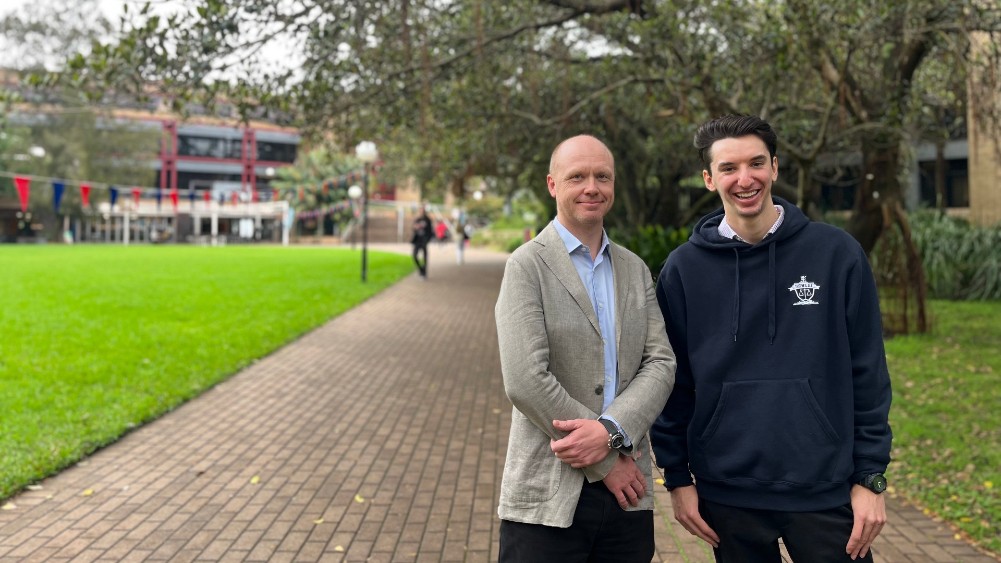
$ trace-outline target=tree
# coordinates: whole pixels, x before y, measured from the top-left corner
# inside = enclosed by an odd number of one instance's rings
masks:
[[[280,191],[281,198],[289,202],[298,213],[307,213],[310,217],[309,221],[315,229],[317,237],[322,235],[326,218],[334,225],[341,223],[350,218],[350,209],[334,209],[335,204],[347,200],[346,176],[362,169],[362,163],[355,158],[337,153],[323,146],[306,151],[301,151],[295,163],[291,166],[283,167],[276,170],[276,179],[270,184]]]
[[[922,125],[914,118],[915,76],[929,60],[961,60],[968,30],[998,31],[998,8],[971,0],[910,0],[894,3],[748,0],[709,4],[694,0],[476,0],[306,1],[288,5],[261,0],[199,0],[186,9],[164,17],[144,8],[129,22],[119,43],[93,46],[94,58],[77,57],[67,69],[75,84],[105,91],[108,85],[140,92],[152,83],[174,93],[179,101],[220,95],[250,113],[289,112],[306,131],[334,131],[344,151],[363,138],[377,139],[400,172],[415,176],[426,189],[460,193],[468,177],[490,176],[507,192],[530,185],[541,191],[550,148],[564,136],[585,130],[605,137],[617,158],[621,201],[612,220],[621,224],[682,223],[714,201],[696,197],[688,208],[678,203],[689,195],[680,182],[698,171],[688,144],[695,123],[728,110],[764,115],[780,129],[786,168],[778,191],[809,210],[817,205],[818,162],[831,153],[862,154],[861,181],[849,230],[870,250],[881,231],[881,202],[900,198],[904,132]],[[280,68],[266,62],[283,41],[294,65]]]

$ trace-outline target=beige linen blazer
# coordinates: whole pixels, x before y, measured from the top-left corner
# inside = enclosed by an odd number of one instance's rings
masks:
[[[604,375],[603,346],[598,320],[586,290],[552,222],[536,238],[517,249],[508,259],[495,311],[505,392],[514,406],[498,511],[501,519],[566,528],[570,527],[585,477],[590,483],[605,478],[618,454],[612,451],[602,462],[577,470],[560,461],[550,449],[550,440],[564,437],[552,427],[552,420],[595,419],[602,413]],[[634,442],[634,451],[643,452],[636,464],[646,476],[648,493],[635,510],[652,510],[653,485],[647,432],[665,404],[674,384],[675,360],[656,299],[654,282],[647,266],[636,254],[614,243],[609,246],[614,278],[616,331],[617,350],[618,385],[615,399],[607,411]]]

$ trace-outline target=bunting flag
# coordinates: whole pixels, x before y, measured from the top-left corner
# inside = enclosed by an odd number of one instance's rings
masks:
[[[258,192],[255,187],[252,191],[252,202],[257,203],[259,200],[259,196]]]
[[[233,191],[231,194],[231,202],[235,207],[238,203],[238,199],[239,197],[237,192]]]
[[[178,192],[176,188],[172,188],[170,192],[170,199],[175,213],[177,212],[178,200]]]
[[[207,207],[210,202],[211,202],[212,198],[211,190],[205,190],[203,193],[203,198],[206,205]]]
[[[132,188],[131,192],[134,204],[137,209],[138,209],[140,202],[141,194],[141,190],[138,188]]]
[[[111,186],[109,189],[109,199],[112,210],[116,204],[118,197],[119,191],[117,187]]]
[[[82,207],[86,208],[90,206],[90,198],[91,186],[88,184],[84,183],[80,185]]]
[[[191,209],[194,210],[195,206],[196,193],[194,188],[189,188],[188,191],[188,197]]]
[[[29,200],[31,179],[27,177],[17,176],[14,178],[22,212],[27,212]]]
[[[53,190],[53,204],[54,212],[57,216],[60,210],[61,202],[65,188],[64,183],[60,182],[52,182]]]
[[[157,208],[158,212],[159,211],[161,207],[162,197],[162,191],[158,186],[155,191],[155,197]]]

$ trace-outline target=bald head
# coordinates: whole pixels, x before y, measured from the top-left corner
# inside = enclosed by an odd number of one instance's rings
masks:
[[[596,137],[584,134],[568,138],[558,144],[552,153],[549,168],[549,173],[552,174],[559,163],[559,159],[564,148],[569,144],[575,145],[579,143],[600,145],[607,154],[614,168],[614,158],[611,152],[603,142]]]

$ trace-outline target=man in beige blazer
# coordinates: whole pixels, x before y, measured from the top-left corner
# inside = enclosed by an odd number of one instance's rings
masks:
[[[644,262],[629,250],[608,241],[602,223],[614,200],[614,159],[606,146],[594,137],[583,135],[564,140],[553,152],[546,184],[557,206],[557,217],[534,239],[516,250],[508,260],[495,311],[505,389],[514,409],[500,496],[500,562],[649,562],[654,554],[651,468],[647,432],[673,388],[675,362],[655,296],[653,277]]]

